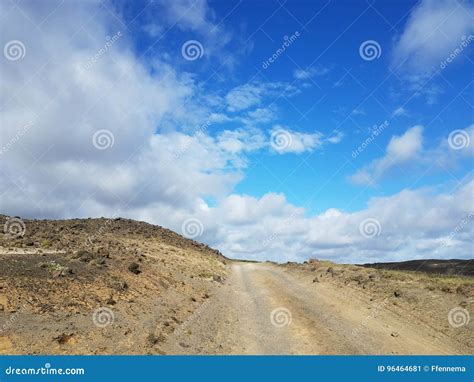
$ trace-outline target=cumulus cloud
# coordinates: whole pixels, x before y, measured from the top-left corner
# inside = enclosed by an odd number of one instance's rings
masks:
[[[305,211],[288,203],[282,194],[268,194],[260,199],[249,197],[232,195],[222,205],[226,212],[233,210],[224,225],[213,224],[212,214],[222,215],[217,209],[210,211],[206,220],[209,232],[226,252],[237,258],[242,257],[261,259],[302,261],[310,257],[314,257],[354,263],[389,260],[393,261],[417,258],[470,258],[472,254],[472,244],[470,240],[473,231],[472,222],[459,228],[462,221],[472,213],[471,201],[474,190],[474,182],[472,181],[451,192],[437,194],[428,189],[416,190],[405,190],[390,197],[374,198],[370,200],[366,209],[352,213],[331,209],[312,217],[305,217]],[[374,230],[370,231],[369,223]]]
[[[234,61],[231,55],[224,55],[224,48],[231,40],[232,36],[231,32],[226,29],[223,24],[216,21],[215,13],[206,0],[175,0],[171,1],[163,0],[154,0],[150,6],[143,10],[148,13],[149,23],[144,26],[144,30],[153,38],[164,38],[169,30],[174,27],[178,28],[185,32],[194,32],[204,46],[205,57],[211,56],[222,61],[223,65],[232,66]],[[162,17],[156,18],[157,13]]]
[[[335,209],[310,217],[305,209],[289,203],[284,195],[270,192],[259,197],[235,194],[235,187],[243,179],[249,152],[271,148],[269,134],[251,126],[215,132],[214,125],[234,120],[214,107],[222,101],[216,96],[200,97],[201,90],[193,78],[157,59],[147,63],[137,58],[126,30],[111,43],[121,24],[98,2],[63,2],[57,12],[52,12],[52,3],[31,2],[10,8],[2,26],[2,43],[14,39],[21,40],[27,48],[26,56],[19,61],[0,60],[0,68],[2,75],[0,104],[2,111],[0,185],[0,211],[7,214],[38,218],[53,218],[123,216],[163,225],[179,232],[185,219],[196,218],[202,222],[205,231],[197,239],[221,249],[227,256],[279,260],[303,260],[311,256],[349,262],[403,259],[417,257],[454,257],[470,257],[472,229],[469,224],[445,246],[443,241],[471,208],[473,181],[452,192],[435,194],[427,190],[405,191],[390,197],[372,199],[365,210],[350,213]],[[226,97],[230,110],[245,110],[247,118],[271,120],[271,115],[260,104],[267,95],[276,95],[287,87],[280,84],[263,85],[258,83],[241,87]],[[338,143],[343,134],[336,131],[328,136],[317,132],[310,134],[289,130],[291,141],[289,152],[306,152],[319,149],[326,143]],[[416,144],[416,130],[390,141],[386,157],[408,159],[415,155],[421,143]],[[367,219],[376,219],[382,228],[376,236],[369,238],[361,234],[360,224]],[[25,18],[38,23],[47,17],[40,34]],[[201,21],[192,19],[188,21],[193,28],[201,28]],[[85,34],[82,28],[83,20],[89,20]],[[0,2],[2,14],[7,3]],[[250,94],[250,102],[245,100],[244,93]],[[97,140],[98,132],[106,139]]]
[[[418,157],[421,152],[423,145],[423,138],[422,134],[423,130],[422,126],[414,126],[406,131],[402,136],[393,136],[387,146],[385,155],[381,158],[375,160],[351,176],[351,180],[357,184],[372,184],[378,180],[389,170],[393,167],[410,161]]]
[[[440,166],[444,168],[456,167],[463,160],[471,160],[474,156],[474,125],[470,125],[463,129],[455,129],[442,139],[438,146],[428,151],[424,156],[425,160],[431,162],[431,163],[435,161]]]
[[[232,131],[228,130],[224,131],[217,136],[217,144],[224,150],[233,154],[258,150],[266,145],[266,138],[261,130],[254,128],[240,128]]]
[[[454,0],[422,0],[411,12],[402,34],[397,39],[393,51],[392,64],[395,69],[400,69],[416,73],[422,73],[431,72],[439,67],[440,63],[450,55],[462,43],[464,38],[474,32],[474,5],[470,2],[462,2]]]

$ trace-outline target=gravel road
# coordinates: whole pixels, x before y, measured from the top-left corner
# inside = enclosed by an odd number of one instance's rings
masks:
[[[451,338],[427,325],[409,314],[401,315],[387,303],[373,303],[368,296],[356,291],[337,288],[328,283],[313,283],[311,277],[305,277],[272,264],[262,263],[232,263],[231,274],[216,296],[210,299],[188,317],[168,340],[163,349],[166,353],[187,354],[460,354],[458,344]]]

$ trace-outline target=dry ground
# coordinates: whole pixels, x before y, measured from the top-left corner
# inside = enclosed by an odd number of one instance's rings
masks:
[[[17,238],[3,236],[0,243],[0,354],[457,354],[474,354],[473,321],[461,313],[474,312],[474,279],[470,277],[441,277],[420,273],[380,270],[312,260],[303,264],[250,263],[230,261],[216,251],[157,226],[121,219],[89,219],[61,221],[26,221],[25,235]],[[461,314],[461,326],[455,328],[447,319],[454,308]],[[4,224],[6,217],[0,216],[0,225]]]

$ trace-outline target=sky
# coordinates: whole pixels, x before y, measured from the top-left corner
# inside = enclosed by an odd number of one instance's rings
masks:
[[[286,262],[315,258],[350,263],[436,258],[473,258],[474,62],[474,2],[457,0],[227,1],[186,0],[120,1],[27,1],[7,0],[0,2],[0,35],[3,54],[0,60],[0,213],[27,218],[127,217],[167,227],[187,237],[209,244],[229,257]]]

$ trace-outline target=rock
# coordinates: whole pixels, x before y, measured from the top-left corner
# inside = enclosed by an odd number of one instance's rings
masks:
[[[316,276],[313,280],[313,283],[319,282],[319,280]]]
[[[223,282],[223,278],[219,275],[213,275],[212,277],[213,281],[218,282],[222,284]]]
[[[120,278],[115,277],[115,278],[111,280],[110,286],[117,291],[122,292],[127,290],[128,289],[128,285],[125,281],[120,279]]]
[[[394,296],[398,298],[399,296],[400,298],[402,294],[401,293],[399,290],[395,290],[397,291],[394,291]]]
[[[64,333],[54,338],[60,345],[63,345],[69,343],[72,339],[74,335],[75,334],[66,334]]]
[[[100,257],[95,259],[94,258],[94,263],[97,265],[104,265],[106,261],[104,257]]]
[[[128,266],[128,270],[133,273],[137,275],[141,273],[140,269],[139,268],[139,264],[133,262]]]
[[[78,251],[75,255],[74,258],[78,259],[82,262],[86,262],[87,263],[94,259],[95,256],[90,252],[86,250],[80,250],[82,251]]]
[[[399,335],[399,333],[397,332],[392,332],[391,335],[393,337],[398,337]]]
[[[73,274],[73,271],[68,267],[61,267],[57,269],[56,269],[51,272],[52,277],[54,278],[63,277]]]

